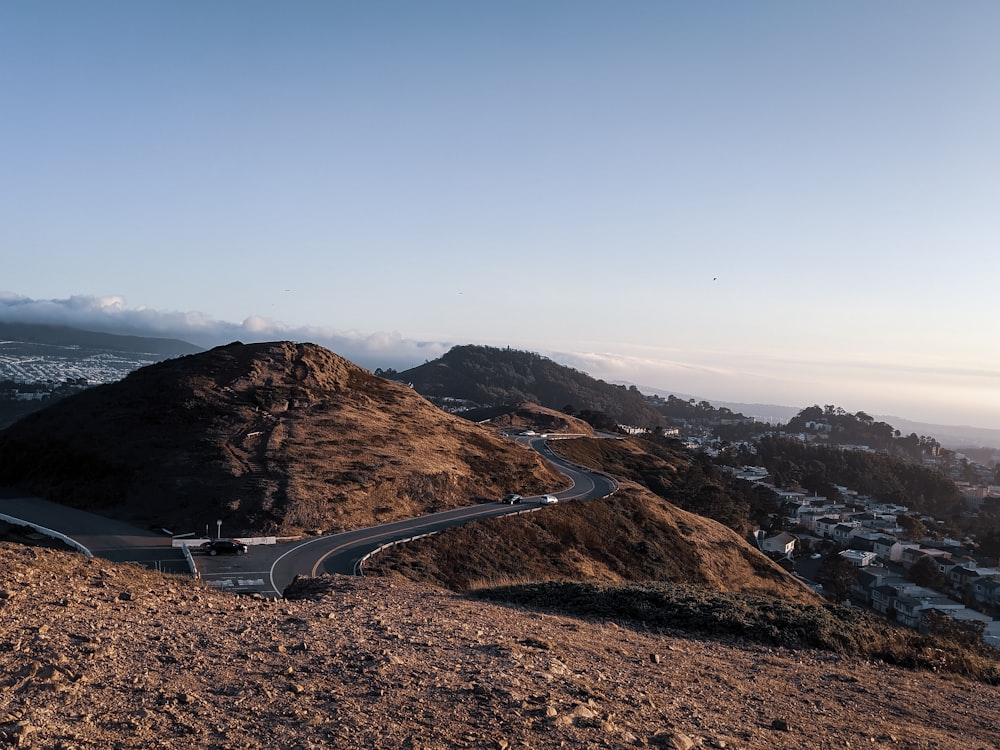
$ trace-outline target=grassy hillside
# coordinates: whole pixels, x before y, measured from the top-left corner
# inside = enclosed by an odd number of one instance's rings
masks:
[[[977,632],[943,616],[936,619],[927,634],[900,627],[872,613],[822,602],[792,602],[779,598],[745,593],[721,592],[703,587],[672,583],[619,585],[566,582],[548,582],[487,588],[474,592],[479,599],[580,617],[610,619],[636,627],[720,638],[736,638],[743,642],[794,649],[819,649],[922,670],[959,674],[989,684],[1000,685],[1000,650],[985,644]]]
[[[663,423],[662,415],[637,390],[610,384],[531,352],[482,346],[457,346],[436,360],[393,375],[394,379],[411,384],[421,394],[433,399],[449,398],[467,401],[469,406],[487,407],[530,401],[551,409],[561,410],[568,405],[577,413],[599,412],[614,422],[652,428]]]
[[[483,423],[502,431],[515,433],[525,430],[533,430],[538,433],[558,433],[591,436],[595,436],[595,430],[589,423],[559,411],[528,402],[524,402],[511,406],[507,405],[498,407],[477,409],[461,412],[461,416],[472,421]]]
[[[264,532],[286,534],[366,526],[499,497],[514,486],[532,494],[563,487],[566,481],[532,451],[496,436],[496,432],[442,412],[406,386],[379,377],[316,345],[283,343],[235,344],[141,368],[119,382],[84,391],[23,419],[0,434],[0,482],[50,499],[142,523],[154,523],[178,530],[197,530],[221,518],[233,533]]]
[[[780,597],[793,601],[816,601],[815,594],[749,545],[733,531],[713,521],[679,509],[636,484],[626,483],[614,497],[603,500],[567,503],[519,516],[479,522],[380,553],[365,568],[371,575],[397,575],[414,580],[431,582],[457,590],[504,584],[550,580],[611,582],[668,581],[698,585],[721,591],[738,591]]]
[[[638,482],[660,497],[684,509],[715,520],[727,526],[743,536],[766,520],[768,514],[776,509],[774,492],[734,479],[721,473],[705,454],[690,452],[677,441],[651,435],[621,440],[582,439],[553,441],[549,444],[555,453],[571,461],[620,478]]]

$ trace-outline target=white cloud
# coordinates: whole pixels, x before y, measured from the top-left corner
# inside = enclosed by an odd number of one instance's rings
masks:
[[[7,292],[0,292],[0,321],[67,326],[108,333],[180,339],[199,346],[210,347],[238,340],[246,343],[275,340],[287,340],[316,343],[367,368],[386,367],[405,369],[442,355],[453,345],[447,342],[419,341],[408,339],[395,332],[364,333],[320,327],[294,327],[259,316],[248,317],[241,323],[213,320],[197,312],[164,311],[143,307],[129,308],[122,296],[101,297],[79,296],[54,300],[38,300]]]
[[[859,409],[878,414],[895,413],[914,419],[954,424],[960,422],[982,426],[1000,425],[1000,398],[996,392],[997,370],[980,363],[955,365],[936,359],[902,362],[885,357],[880,361],[868,361],[804,352],[800,358],[755,352],[689,351],[633,346],[622,352],[537,350],[553,360],[609,382],[623,382],[714,400],[801,406],[835,403],[851,411]],[[199,312],[165,311],[142,307],[129,307],[122,296],[75,296],[64,299],[40,300],[0,291],[0,321],[62,325],[100,332],[179,339],[206,348],[235,341],[252,342],[283,340],[316,343],[366,368],[406,369],[444,355],[455,343],[485,343],[475,342],[419,341],[403,337],[399,332],[364,332],[312,326],[296,327],[255,315],[238,323],[214,320]]]

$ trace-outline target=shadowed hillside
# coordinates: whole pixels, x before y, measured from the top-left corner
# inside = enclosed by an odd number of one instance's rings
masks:
[[[531,401],[547,408],[561,410],[569,405],[578,415],[587,412],[603,415],[612,422],[651,428],[663,424],[663,417],[636,389],[618,385],[612,385],[532,352],[469,345],[455,347],[438,359],[399,373],[392,374],[392,378],[412,384],[417,391],[431,399],[450,399],[462,401],[469,407],[496,406]]]
[[[478,498],[495,499],[513,487],[536,493],[564,486],[566,480],[542,462],[535,453],[431,405],[408,387],[379,377],[316,345],[284,343],[233,344],[139,369],[121,381],[87,390],[26,418],[0,434],[0,482],[61,502],[131,520],[165,525],[177,531],[199,530],[221,518],[230,533],[328,531],[374,524],[467,504]]]

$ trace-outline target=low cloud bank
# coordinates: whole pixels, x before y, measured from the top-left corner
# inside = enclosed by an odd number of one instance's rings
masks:
[[[997,372],[988,368],[939,363],[855,362],[832,358],[821,360],[782,358],[762,353],[712,351],[694,352],[642,347],[628,351],[581,352],[534,349],[539,354],[608,382],[634,383],[647,393],[654,388],[716,401],[787,405],[836,404],[850,411],[863,410],[871,414],[900,414],[908,418],[936,424],[965,424],[1000,429],[1000,393]],[[236,341],[251,342],[285,340],[316,343],[368,369],[385,368],[404,370],[442,356],[455,344],[465,343],[522,346],[517,342],[465,342],[417,341],[393,332],[367,333],[323,327],[295,327],[254,315],[239,323],[213,320],[201,313],[156,310],[142,306],[129,308],[123,297],[72,296],[66,299],[40,300],[0,291],[0,321],[69,326],[97,332],[178,339],[207,348]]]
[[[66,299],[37,300],[7,292],[0,292],[0,321],[65,326],[106,333],[178,339],[207,348],[236,341],[251,342],[285,340],[316,343],[368,369],[383,368],[406,369],[441,356],[451,348],[451,343],[408,340],[395,332],[362,333],[357,331],[343,331],[326,327],[293,327],[258,316],[249,317],[241,323],[213,320],[197,312],[162,311],[144,307],[128,307],[123,297],[72,296]]]

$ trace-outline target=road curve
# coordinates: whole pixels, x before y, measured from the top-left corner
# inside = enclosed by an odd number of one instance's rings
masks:
[[[384,546],[481,519],[541,510],[538,496],[530,496],[517,506],[494,502],[458,508],[415,518],[298,542],[252,547],[249,555],[209,557],[196,554],[194,558],[202,578],[211,585],[241,593],[257,593],[270,597],[280,597],[287,586],[298,575],[314,576],[326,573],[356,574],[359,560]],[[180,549],[172,548],[170,538],[111,519],[12,492],[0,492],[0,515],[64,534],[89,553],[114,561],[135,561],[169,572],[185,572],[187,567]],[[570,488],[554,493],[562,501],[590,500],[608,496],[617,489],[617,483],[609,477],[591,472],[562,460],[551,452],[545,437],[517,437],[518,442],[532,447],[573,482]]]
[[[280,595],[296,575],[316,576],[325,573],[355,574],[360,561],[368,554],[394,542],[440,531],[476,520],[540,510],[539,497],[525,497],[520,505],[489,503],[465,507],[396,522],[309,540],[295,545],[280,554],[271,567],[269,579],[270,588],[269,595]],[[562,460],[552,453],[545,438],[519,439],[528,444],[573,481],[572,487],[554,494],[562,501],[589,500],[608,496],[617,489],[617,482],[609,477],[586,470]]]

